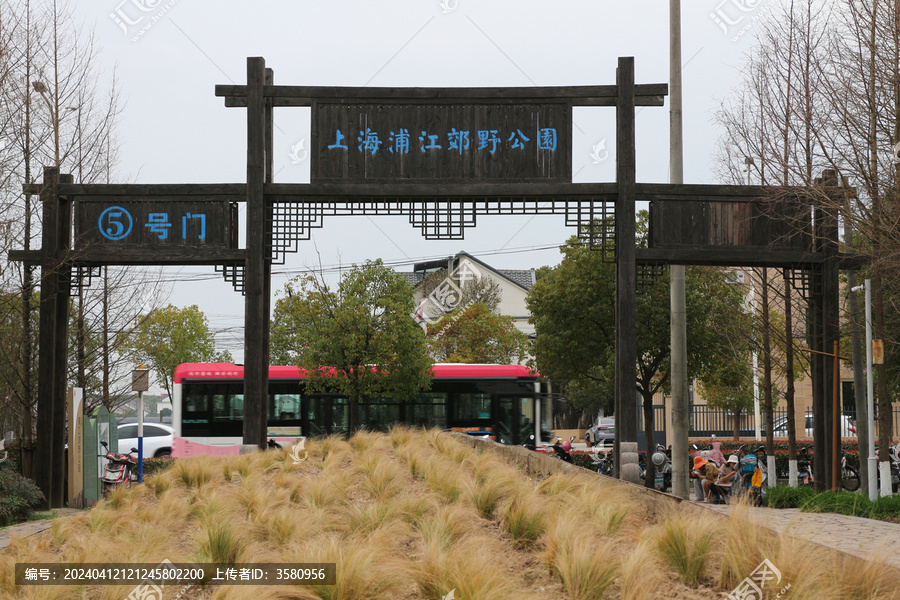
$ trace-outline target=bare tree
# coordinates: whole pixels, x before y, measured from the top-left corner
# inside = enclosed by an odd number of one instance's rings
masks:
[[[886,340],[886,363],[892,360],[900,332],[885,327],[885,312],[900,305],[900,198],[900,162],[896,162],[892,149],[900,140],[900,0],[783,1],[767,21],[745,67],[743,82],[717,117],[724,126],[720,160],[724,176],[737,177],[741,158],[753,157],[762,180],[809,187],[810,203],[839,215],[844,228],[854,231],[852,250],[868,254],[875,299],[873,307],[876,337]],[[877,367],[881,455],[885,457],[890,433],[891,404],[886,367]],[[834,169],[856,189],[856,194],[834,194],[814,185],[814,177],[825,168]]]
[[[64,0],[0,0],[0,254],[0,318],[10,343],[0,344],[0,438],[11,428],[25,447],[23,470],[29,474],[28,450],[33,446],[36,391],[37,322],[35,290],[41,283],[32,279],[32,266],[6,262],[7,251],[17,249],[32,250],[41,226],[32,195],[23,192],[24,184],[35,183],[35,173],[42,166],[56,166],[64,173],[72,173],[79,183],[109,182],[116,168],[118,148],[114,129],[122,106],[114,73],[109,78],[98,70],[96,56],[99,49],[92,33],[76,24],[71,4]],[[74,379],[87,384],[86,365],[111,361],[106,372],[116,371],[116,362],[126,360],[126,355],[117,355],[115,344],[90,348],[87,339],[100,337],[93,324],[98,321],[98,294],[90,290],[78,306],[81,327],[72,328],[78,340],[85,340],[74,353],[78,366]],[[152,288],[153,275],[135,279],[124,270],[110,278],[114,287],[106,307],[116,311],[104,338],[116,338],[134,315],[153,307],[140,305],[133,287]],[[21,329],[13,338],[10,328],[14,323]],[[111,395],[106,386],[100,395],[107,398]]]

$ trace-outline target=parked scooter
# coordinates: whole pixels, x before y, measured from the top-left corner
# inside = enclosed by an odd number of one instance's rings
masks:
[[[740,457],[738,472],[738,488],[732,490],[732,494],[748,494],[752,505],[757,506],[764,505],[766,490],[767,472],[765,452],[763,447],[759,447],[754,453],[743,453],[746,444],[740,447],[737,452],[744,454]]]
[[[569,441],[563,441],[561,438],[557,437],[555,443],[549,446],[556,453],[556,457],[564,461],[575,464],[572,456],[568,453],[571,449],[571,443],[575,440],[575,436],[572,436]]]
[[[670,492],[672,487],[672,475],[671,448],[667,448],[657,443],[656,450],[651,457],[651,462],[655,470],[655,489],[665,492]]]
[[[107,442],[99,442],[108,452],[104,455],[97,455],[108,460],[101,477],[103,497],[107,497],[114,487],[121,485],[129,485],[131,481],[137,481],[136,469],[137,465],[137,459],[130,454],[117,454],[109,451]],[[130,453],[138,453],[138,448],[132,448]]]
[[[613,456],[611,456],[612,448],[606,447],[602,441],[592,447],[590,457],[592,461],[592,467],[598,473],[610,476],[614,474]]]
[[[814,480],[812,468],[812,462],[808,452],[812,446],[806,446],[799,449],[798,454],[797,468],[798,470],[798,481],[800,485],[812,485]]]
[[[900,488],[900,443],[899,443],[889,447],[889,455],[891,466],[891,489],[892,493],[897,493]],[[877,471],[878,481],[877,486],[880,491],[880,479],[881,475],[880,468]],[[876,461],[880,460],[877,447],[875,451]]]

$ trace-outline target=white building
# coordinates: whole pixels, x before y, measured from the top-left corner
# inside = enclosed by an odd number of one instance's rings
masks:
[[[520,270],[498,270],[465,252],[461,252],[445,259],[415,264],[413,272],[401,272],[415,288],[415,298],[422,312],[426,311],[429,306],[437,310],[446,310],[455,308],[455,295],[469,281],[485,278],[496,284],[500,295],[500,301],[495,313],[512,317],[517,328],[530,337],[534,337],[535,327],[528,321],[531,315],[527,308],[525,300],[528,292],[535,283],[535,273],[534,269]],[[444,268],[451,275],[445,280],[446,286],[440,286],[425,298],[422,284],[428,275]]]

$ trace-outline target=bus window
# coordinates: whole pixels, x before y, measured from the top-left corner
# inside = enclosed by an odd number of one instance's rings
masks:
[[[185,396],[182,403],[182,436],[188,436],[193,435],[198,436],[209,435],[210,431],[210,423],[208,405],[208,395],[210,386],[200,384],[193,385]]]
[[[554,429],[553,416],[553,399],[546,397],[541,400],[541,431],[551,431]]]
[[[226,395],[221,393],[213,393],[211,397],[213,411],[213,420],[217,422],[222,421],[228,421],[232,420],[229,407],[228,399]]]
[[[360,403],[360,427],[373,431],[381,431],[386,432],[389,427],[400,420],[400,405],[387,399],[380,398],[376,399],[369,399],[364,403]]]
[[[301,424],[302,416],[299,394],[277,394],[269,394],[269,408],[267,432],[267,436],[299,436],[303,434]]]
[[[229,397],[229,413],[232,420],[243,420],[243,394],[231,394]]]
[[[418,393],[413,404],[408,405],[408,413],[407,420],[410,424],[420,427],[430,428],[434,427],[444,429],[447,427],[447,418],[446,411],[447,393]]]
[[[294,421],[301,419],[300,406],[300,394],[274,394],[270,396],[270,411],[268,416],[270,421]]]
[[[529,440],[530,436],[534,434],[535,426],[535,402],[533,398],[521,398],[521,407],[519,429],[519,443],[524,443],[524,441]]]
[[[330,398],[332,409],[331,433],[347,432],[349,429],[349,404],[347,398],[337,397]]]
[[[346,397],[317,396],[306,396],[305,399],[310,430],[306,435],[313,436],[328,435],[345,432],[349,429],[349,406]]]
[[[458,395],[454,404],[454,420],[459,421],[466,421],[479,420],[490,421],[491,415],[491,394],[469,393],[462,393]]]

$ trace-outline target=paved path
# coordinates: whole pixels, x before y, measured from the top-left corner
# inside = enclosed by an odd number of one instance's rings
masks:
[[[778,533],[786,532],[791,536],[867,560],[874,559],[900,569],[900,524],[896,524],[872,519],[828,513],[805,513],[792,509],[750,508],[750,517],[756,522]],[[696,503],[701,506],[728,515],[731,507],[727,505],[711,505],[703,503]]]
[[[22,537],[26,537],[48,530],[52,525],[53,519],[41,519],[7,527],[0,529],[0,550],[5,549],[11,542],[12,536]],[[54,513],[58,517],[62,517],[74,515],[83,512],[82,510],[70,508],[58,508],[51,511],[38,511],[34,514],[43,515],[50,515]]]

